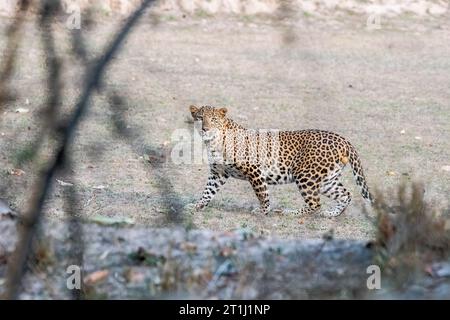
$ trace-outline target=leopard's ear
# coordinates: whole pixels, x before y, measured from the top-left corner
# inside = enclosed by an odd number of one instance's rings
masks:
[[[228,108],[223,107],[219,109],[218,110],[219,114],[223,117],[225,116],[228,110],[226,109]]]
[[[195,113],[200,109],[198,108],[194,105],[190,105],[189,109],[192,115],[193,114]]]

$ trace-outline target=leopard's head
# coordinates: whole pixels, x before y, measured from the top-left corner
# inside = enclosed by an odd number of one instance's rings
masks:
[[[206,141],[211,140],[218,137],[225,127],[227,118],[226,119],[227,108],[216,108],[209,106],[203,106],[199,108],[193,105],[190,106],[190,111],[194,121],[201,121],[201,129],[199,128],[201,136]]]

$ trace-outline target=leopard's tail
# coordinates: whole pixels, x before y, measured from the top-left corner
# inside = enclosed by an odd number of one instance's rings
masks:
[[[360,158],[354,147],[349,143],[349,152],[348,161],[352,167],[352,171],[356,181],[356,184],[360,187],[361,193],[364,199],[373,204],[374,198],[369,191],[366,180],[361,163]]]

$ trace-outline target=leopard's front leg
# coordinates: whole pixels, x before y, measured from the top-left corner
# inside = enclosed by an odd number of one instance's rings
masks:
[[[195,207],[196,210],[200,210],[207,206],[212,199],[218,192],[220,189],[225,183],[228,177],[229,176],[222,175],[216,172],[212,171],[211,170],[208,180],[207,184],[203,192],[202,197],[196,204]]]
[[[258,179],[251,179],[249,180],[258,199],[260,203],[260,210],[262,213],[267,215],[270,211],[270,202],[269,197],[268,186],[265,180],[261,178],[256,178]]]

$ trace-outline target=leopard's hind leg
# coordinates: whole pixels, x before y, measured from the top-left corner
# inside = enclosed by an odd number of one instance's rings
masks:
[[[343,213],[343,212],[348,206],[351,202],[351,194],[342,184],[342,183],[336,180],[334,180],[323,185],[320,193],[337,202],[336,206],[328,208],[328,209],[322,212],[322,215],[328,217],[334,217],[338,216]]]
[[[328,177],[324,179],[320,189],[320,193],[329,198],[337,202],[336,206],[328,208],[328,209],[322,212],[322,215],[326,217],[335,217],[341,215],[351,202],[351,194],[342,184],[339,180],[343,166],[339,166],[334,170],[332,171]]]
[[[250,179],[249,181],[260,203],[260,207],[259,211],[263,212],[262,213],[267,215],[270,211],[270,204],[268,188],[266,181],[263,179]]]
[[[295,179],[295,181],[306,204],[306,206],[302,207],[297,213],[302,215],[307,214],[311,214],[320,211],[321,206],[320,199],[320,183],[311,178],[307,178],[303,176],[304,177],[299,177]]]

